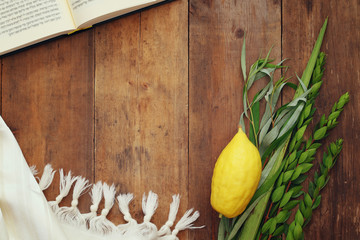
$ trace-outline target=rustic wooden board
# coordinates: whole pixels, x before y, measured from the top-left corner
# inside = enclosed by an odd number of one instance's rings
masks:
[[[2,58],[2,116],[9,126],[13,130],[26,159],[30,165],[36,165],[41,173],[45,163],[51,163],[55,169],[63,168],[66,172],[70,170],[91,180],[93,179],[94,164],[93,157],[93,117],[94,113],[93,104],[93,38],[92,31],[87,31],[70,37],[48,42]],[[54,182],[46,192],[48,199],[54,200],[59,193],[59,180],[57,175]],[[80,202],[90,203],[87,198],[82,198]],[[69,203],[71,197],[66,199],[65,203]]]
[[[322,201],[319,209],[315,211],[310,225],[304,229],[306,239],[359,239],[360,235],[359,203],[360,195],[359,176],[360,166],[356,163],[359,150],[356,145],[359,141],[359,125],[360,119],[357,113],[359,108],[360,71],[358,67],[360,54],[360,33],[359,29],[360,23],[359,1],[303,1],[297,2],[283,1],[283,56],[291,58],[290,65],[293,71],[300,73],[305,66],[313,45],[317,37],[318,32],[325,18],[329,16],[329,22],[322,49],[327,55],[327,60],[323,86],[316,104],[318,109],[313,121],[319,121],[320,113],[328,114],[334,102],[344,93],[349,91],[351,99],[339,121],[339,125],[331,133],[324,145],[340,137],[344,139],[344,147],[339,159],[330,175],[330,181],[322,193]],[[321,154],[317,160],[321,161]]]
[[[321,207],[314,214],[312,222],[305,230],[307,239],[359,239],[360,232],[359,179],[360,165],[356,163],[359,152],[356,144],[359,140],[359,100],[357,94],[360,75],[358,67],[360,63],[359,1],[278,1],[222,1],[176,0],[163,5],[113,20],[74,35],[58,38],[0,58],[1,62],[1,115],[15,134],[30,165],[36,164],[40,170],[46,163],[86,177],[92,182],[101,180],[108,183],[115,182],[118,192],[132,192],[136,195],[130,210],[136,219],[141,220],[143,216],[140,205],[143,192],[152,190],[160,195],[159,208],[153,218],[158,227],[166,221],[172,193],[181,193],[181,213],[192,207],[200,211],[201,216],[196,225],[205,225],[205,228],[179,234],[180,239],[216,239],[218,214],[212,210],[209,202],[212,170],[218,155],[235,133],[242,108],[241,94],[243,85],[240,63],[241,48],[245,31],[247,44],[247,67],[260,55],[264,56],[273,44],[272,58],[289,58],[290,74],[296,72],[301,76],[324,18],[329,15],[329,23],[323,46],[328,56],[323,88],[316,105],[321,113],[328,113],[333,103],[342,93],[349,91],[352,98],[340,120],[340,125],[330,134],[330,140],[340,137],[345,139],[344,148],[338,163],[332,172],[328,186],[324,189]],[[58,178],[46,193],[48,199],[54,199],[58,193]],[[115,206],[108,217],[116,223],[123,223],[122,217]],[[89,196],[83,196],[80,203],[82,211],[88,211],[90,204]],[[282,98],[285,103],[293,94],[289,90]],[[254,86],[253,93],[266,82],[259,82]],[[71,203],[69,197],[64,204]]]
[[[216,160],[220,153],[236,132],[242,109],[242,93],[243,81],[240,66],[240,57],[243,38],[246,31],[247,51],[247,67],[260,56],[261,50],[264,56],[273,44],[277,44],[272,56],[280,61],[281,47],[281,7],[280,2],[270,2],[264,6],[263,1],[190,1],[189,46],[189,134],[189,204],[201,209],[200,223],[207,226],[203,229],[190,232],[190,239],[216,239],[218,224],[218,214],[210,207],[210,190],[212,170]],[[264,85],[265,81],[255,85],[254,89]]]

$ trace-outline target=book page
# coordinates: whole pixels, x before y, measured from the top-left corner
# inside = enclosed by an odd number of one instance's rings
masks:
[[[73,16],[75,23],[76,27],[88,27],[96,23],[107,20],[114,17],[148,6],[155,4],[164,0],[68,0]]]
[[[34,43],[54,36],[60,33],[67,32],[75,28],[68,5],[65,0],[0,0],[0,54],[2,54]]]

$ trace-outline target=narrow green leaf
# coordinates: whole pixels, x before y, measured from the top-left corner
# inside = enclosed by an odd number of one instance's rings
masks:
[[[260,155],[262,155],[265,151],[271,144],[272,143],[276,140],[279,134],[279,130],[280,130],[278,126],[274,126],[274,128],[273,128],[267,133],[263,139],[262,143],[259,148]]]
[[[301,201],[299,205],[299,209],[303,214],[306,210],[306,206],[304,202],[305,201]]]
[[[266,195],[264,194],[263,194],[254,201],[253,202],[250,206],[249,204],[246,210],[245,210],[236,222],[232,229],[232,230],[229,235],[228,240],[230,240],[234,238],[245,221],[249,215],[256,206],[261,199]]]
[[[277,224],[277,223],[275,220],[271,222],[269,230],[269,234],[273,234],[274,230],[275,231]]]
[[[245,35],[246,35],[244,32],[243,43],[241,55],[241,70],[242,68],[243,78],[245,82],[247,78],[246,73],[246,46]]]
[[[304,114],[305,118],[309,117],[311,111],[312,105],[313,104],[310,104],[306,106],[304,110]]]
[[[323,175],[319,177],[316,182],[317,187],[321,188],[320,189],[324,186],[325,180],[325,176]]]
[[[294,239],[299,240],[301,239],[303,233],[302,228],[299,224],[296,224],[294,230]]]
[[[340,111],[336,111],[336,112],[331,113],[328,118],[328,121],[334,120],[334,119],[338,118],[339,114],[340,116]]]
[[[323,82],[321,81],[316,83],[315,83],[312,88],[311,93],[313,95],[315,95],[319,92],[320,88],[321,87]]]
[[[282,154],[282,148],[280,148],[275,151],[275,152],[271,157],[263,170],[261,174],[261,176],[258,189],[257,191],[260,191],[260,188],[265,188],[262,186],[266,181],[270,182],[265,186],[268,186],[264,189],[263,193],[269,189],[270,188],[270,184],[274,184],[276,180],[277,179],[273,179],[274,175],[271,179],[271,176],[268,180],[268,177],[280,155]],[[279,175],[275,176],[278,177]],[[280,174],[280,173],[281,172],[277,173]],[[281,167],[281,162],[280,165]],[[255,195],[257,194],[256,192]]]
[[[257,136],[259,129],[260,108],[260,103],[258,102],[256,102],[252,105],[251,110],[250,119],[253,124],[250,124],[249,139],[256,147],[258,145]]]
[[[247,102],[247,96],[248,98],[247,93],[247,91],[246,86],[247,88],[246,83],[243,89],[243,107],[245,116],[248,117],[248,112],[247,114],[248,109]]]
[[[288,159],[288,162],[291,163],[295,160],[297,152],[298,151],[293,151],[290,155]]]
[[[335,102],[332,108],[331,112],[335,112],[337,108],[337,104],[339,103]]]
[[[284,174],[283,184],[284,183],[285,183],[289,182],[294,172],[294,170],[288,170],[290,171],[286,171]]]
[[[240,117],[239,126],[242,128],[243,132],[246,132],[245,124],[244,119],[244,114],[246,113],[243,112]]]
[[[290,192],[285,193],[281,201],[280,202],[279,208],[280,207],[282,207],[286,205],[289,201],[292,195],[292,191],[288,191]]]
[[[330,168],[331,168],[333,162],[332,157],[333,156],[328,155],[324,155],[324,160],[323,160],[325,167],[329,169]]]
[[[319,123],[320,127],[323,127],[326,123],[326,117],[324,113],[320,119]]]
[[[284,173],[281,173],[277,180],[276,187],[276,188],[281,186],[283,181]]]
[[[326,179],[324,184],[322,188],[324,188],[328,182],[330,178],[329,175]]]
[[[230,231],[230,219],[223,216],[221,217],[224,219],[225,231],[228,232]]]
[[[300,200],[292,200],[288,202],[283,208],[285,210],[290,210],[292,209],[299,204]]]
[[[320,205],[321,201],[321,195],[319,195],[314,202],[312,207],[313,211],[315,209]]]
[[[300,164],[299,166],[297,166],[291,178],[291,181],[293,181],[297,179],[300,175],[302,171],[302,168]]]
[[[280,225],[274,232],[272,235],[275,237],[280,235],[284,233],[285,231],[285,226],[284,225]]]
[[[299,127],[303,126],[304,120],[305,119],[304,112],[304,110],[300,115],[297,125],[297,128],[301,128]],[[307,125],[305,124],[304,124],[305,127]],[[300,138],[302,137],[301,135]]]
[[[322,139],[325,135],[327,130],[327,127],[325,126],[315,131],[314,136],[314,140],[318,140]]]
[[[295,170],[295,169],[297,165],[297,161],[293,161],[287,168],[289,170]]]
[[[260,126],[261,131],[260,129],[259,140],[259,144],[260,146],[263,142],[263,140],[266,135],[267,134],[272,122],[271,115],[270,117],[270,113],[269,111],[269,116],[266,123],[265,122],[264,126]],[[264,119],[264,117],[266,113],[266,111],[263,116],[263,118],[261,122],[262,123]]]
[[[286,85],[286,83],[281,80],[277,82],[275,88],[273,92],[272,98],[270,104],[272,105],[272,109],[275,109],[277,103],[279,99],[280,94],[282,90]]]
[[[305,219],[307,219],[311,218],[312,214],[312,210],[310,206],[309,208],[307,208],[303,211],[302,212]]]
[[[302,127],[297,131],[297,132],[295,136],[296,140],[297,141],[298,141],[302,138],[307,127],[307,125],[306,125]]]
[[[312,207],[313,202],[312,201],[312,200],[309,194],[305,194],[304,198],[304,202],[307,207]]]
[[[349,93],[347,92],[341,96],[338,102],[338,109],[340,109],[344,107],[344,105],[348,103],[350,99]]]
[[[305,141],[303,139],[299,139],[301,140],[297,142],[294,147],[294,150],[297,150],[303,145],[301,144]]]
[[[255,99],[253,101],[254,103],[260,101],[262,98],[263,100],[263,98],[272,85],[273,84],[270,80],[269,83],[262,89],[255,95],[257,95]]]
[[[301,174],[303,174],[307,172],[312,168],[313,164],[308,163],[304,163],[300,165],[302,167],[302,171]]]
[[[308,156],[308,151],[304,151],[306,152],[303,152],[300,156],[298,163],[300,164],[306,161],[306,160]]]
[[[293,193],[292,197],[296,196],[302,189],[304,187],[300,185],[301,186],[295,186],[289,189],[289,191],[292,191]]]
[[[276,203],[277,202],[281,199],[283,195],[285,190],[285,186],[283,185],[279,187],[274,190],[271,197],[272,202]]]
[[[314,156],[316,152],[317,149],[313,148],[307,150],[308,154],[308,158]],[[321,144],[320,145],[321,147]]]
[[[267,219],[269,220],[265,222],[261,230],[262,233],[267,233],[269,230],[271,225],[274,220],[273,218],[269,218],[271,219]]]
[[[296,185],[300,184],[306,180],[307,176],[308,175],[300,175],[297,179],[293,181],[293,184],[298,184]]]
[[[296,138],[292,138],[289,144],[289,152],[295,151],[294,150],[294,148],[297,141],[296,142]]]
[[[279,208],[280,202],[278,202],[272,205],[274,206],[271,208],[269,216],[275,216],[277,213]]]
[[[320,143],[314,143],[308,148],[311,149],[315,149],[319,148],[322,144]]]
[[[286,237],[286,240],[294,240],[293,233],[290,231],[288,231],[288,233]]]
[[[287,131],[293,128],[297,122],[298,118],[301,113],[302,110],[304,106],[304,104],[302,101],[297,107],[293,114],[292,114],[287,122],[281,130],[279,134],[279,136],[280,136],[284,135]]]
[[[293,194],[292,197],[293,198],[297,198],[304,194],[304,192],[303,191],[299,191],[297,194]]]
[[[333,143],[330,144],[330,150],[332,155],[336,155],[338,153],[338,149],[339,150],[337,145],[333,142]]]
[[[302,124],[305,125],[309,125],[310,123],[313,119],[314,118],[310,117]]]
[[[287,133],[275,140],[266,150],[261,157],[262,158],[262,162],[267,157],[276,149],[282,149],[282,151],[284,146],[285,147],[285,144],[288,145],[288,143],[289,137],[292,131],[292,129],[290,129]],[[285,151],[287,149],[283,150]],[[281,147],[282,145],[283,147]]]
[[[320,190],[320,188],[316,187],[315,187],[313,196],[312,197],[312,198],[316,198],[319,194]]]
[[[290,212],[286,210],[283,210],[281,211],[277,214],[275,218],[277,223],[284,223],[289,217],[291,213]]]
[[[303,225],[304,221],[304,218],[302,214],[301,215],[301,211],[298,210],[295,215],[295,220],[297,224]]]
[[[222,216],[219,224],[218,235],[218,240],[224,240],[225,238],[225,218],[226,217]]]
[[[308,192],[312,198],[313,196],[314,198],[314,193],[315,187],[314,183],[311,181],[310,180],[308,188]]]

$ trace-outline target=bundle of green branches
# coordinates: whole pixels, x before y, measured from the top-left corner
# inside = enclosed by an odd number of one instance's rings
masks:
[[[269,57],[271,49],[265,59],[259,59],[250,67],[249,74],[246,73],[245,54],[245,39],[242,47],[241,65],[245,84],[243,92],[244,111],[240,118],[240,125],[245,132],[245,118],[249,123],[249,138],[259,150],[263,165],[263,169],[258,189],[244,212],[238,217],[231,219],[222,216],[219,226],[218,239],[223,240],[239,239],[243,240],[262,239],[304,239],[303,228],[310,222],[312,211],[318,207],[321,201],[320,190],[325,186],[329,179],[329,171],[334,165],[342,148],[342,138],[330,144],[323,156],[323,161],[310,182],[307,192],[303,188],[303,183],[308,176],[307,174],[316,164],[316,154],[330,130],[338,124],[338,119],[345,105],[349,100],[348,92],[341,96],[327,116],[324,114],[312,130],[307,129],[311,122],[316,111],[314,105],[323,81],[324,66],[326,58],[324,53],[320,51],[327,24],[327,18],[321,29],[310,58],[301,78],[297,77],[299,81],[298,85],[287,82],[282,74],[278,80],[274,82],[274,73],[282,67],[283,61],[275,65]],[[277,108],[280,94],[285,85],[291,87],[296,90],[292,101]],[[268,84],[256,94],[251,102],[248,97],[248,92],[255,81],[264,78],[268,79]],[[265,110],[260,117],[260,101],[266,101]],[[297,209],[295,217],[291,218],[293,209]],[[311,132],[310,136],[305,138],[305,132]]]

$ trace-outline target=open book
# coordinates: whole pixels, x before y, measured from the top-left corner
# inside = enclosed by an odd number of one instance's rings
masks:
[[[19,49],[44,40],[80,29],[92,26],[94,24],[155,4],[165,0],[0,0],[0,55]]]

